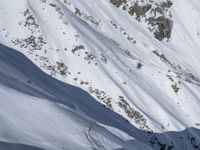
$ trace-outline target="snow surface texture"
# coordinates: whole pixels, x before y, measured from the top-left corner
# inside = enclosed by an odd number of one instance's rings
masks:
[[[72,150],[87,149],[114,149],[118,150],[125,149],[147,149],[164,150],[171,149],[184,150],[200,149],[200,112],[199,108],[200,98],[200,50],[200,4],[198,0],[143,0],[139,1],[129,0],[19,0],[15,1],[7,0],[1,0],[0,7],[0,65],[0,148],[13,150],[24,149],[38,150],[43,149],[57,150],[68,149]]]

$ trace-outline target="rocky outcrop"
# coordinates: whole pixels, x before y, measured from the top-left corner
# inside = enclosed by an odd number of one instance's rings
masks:
[[[170,39],[173,26],[172,15],[170,11],[169,10],[171,7],[173,3],[169,0],[167,0],[163,2],[145,1],[145,2],[142,0],[138,1],[116,0],[110,0],[110,4],[111,3],[118,8],[120,8],[120,7],[130,15],[134,17],[135,17],[136,20],[140,22],[145,22],[149,25],[148,29],[152,32],[153,32],[155,38],[161,41],[165,39],[169,40]]]

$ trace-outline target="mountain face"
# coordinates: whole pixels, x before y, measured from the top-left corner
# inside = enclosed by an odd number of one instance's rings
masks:
[[[7,150],[119,150],[200,150],[200,145],[200,30],[200,5],[199,0],[19,0],[15,1],[7,0],[1,0],[0,5],[0,138],[0,149]]]

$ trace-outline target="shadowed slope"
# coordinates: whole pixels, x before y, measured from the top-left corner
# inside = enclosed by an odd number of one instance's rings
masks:
[[[4,142],[0,142],[0,148],[3,150],[43,150],[43,149],[32,146],[30,146],[22,144],[8,143]]]

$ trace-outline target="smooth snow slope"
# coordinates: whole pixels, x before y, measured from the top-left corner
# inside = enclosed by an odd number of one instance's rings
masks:
[[[153,32],[158,29],[145,21],[154,15],[150,10],[138,20],[135,16],[131,16],[127,9],[136,0],[127,0],[127,8],[121,6],[118,8],[111,3],[112,0],[20,0],[16,1],[6,0],[1,0],[0,5],[0,43],[8,46],[22,53],[42,70],[51,76],[65,83],[79,87],[90,94],[93,98],[110,109],[109,114],[114,112],[127,119],[132,124],[125,129],[121,127],[121,119],[114,127],[119,129],[142,142],[156,149],[169,149],[172,144],[174,149],[182,149],[183,144],[186,149],[196,149],[199,144],[199,137],[198,130],[200,127],[200,113],[199,109],[200,97],[200,61],[199,57],[200,39],[200,4],[198,0],[171,0],[173,4],[171,7],[163,9],[163,14],[156,13],[155,18],[160,16],[168,18],[173,21],[173,26],[170,38],[161,40],[156,39]],[[49,76],[45,80],[37,75],[32,76],[32,69],[22,79],[27,81],[20,82],[21,87],[14,83],[16,73],[7,71],[12,78],[4,80],[7,75],[2,75],[2,82],[5,81],[6,87],[12,88],[23,93],[44,99],[62,102],[63,97],[68,97],[71,92],[63,91],[63,86],[59,87],[59,91],[55,92],[56,86],[49,90]],[[154,1],[146,0],[138,3],[142,5],[150,4],[155,8],[168,0],[158,0]],[[87,112],[84,111],[97,108],[90,108],[84,106],[81,111],[85,112],[89,118],[97,118],[90,116],[95,111]],[[138,136],[128,131],[135,125],[134,131],[141,132],[142,136]],[[143,132],[154,133],[146,137]],[[80,119],[75,119],[73,124],[81,124],[76,122]],[[31,82],[32,78],[36,78],[37,82]],[[83,105],[79,100],[76,105]],[[34,144],[24,143],[24,144],[38,146]],[[111,119],[113,117],[108,117],[107,121]],[[193,128],[183,132],[187,128]],[[82,94],[77,99],[82,98]],[[39,129],[43,131],[43,126]],[[72,89],[70,88],[73,91],[79,88]],[[99,145],[108,145],[104,143]],[[1,71],[5,74],[6,71]]]

